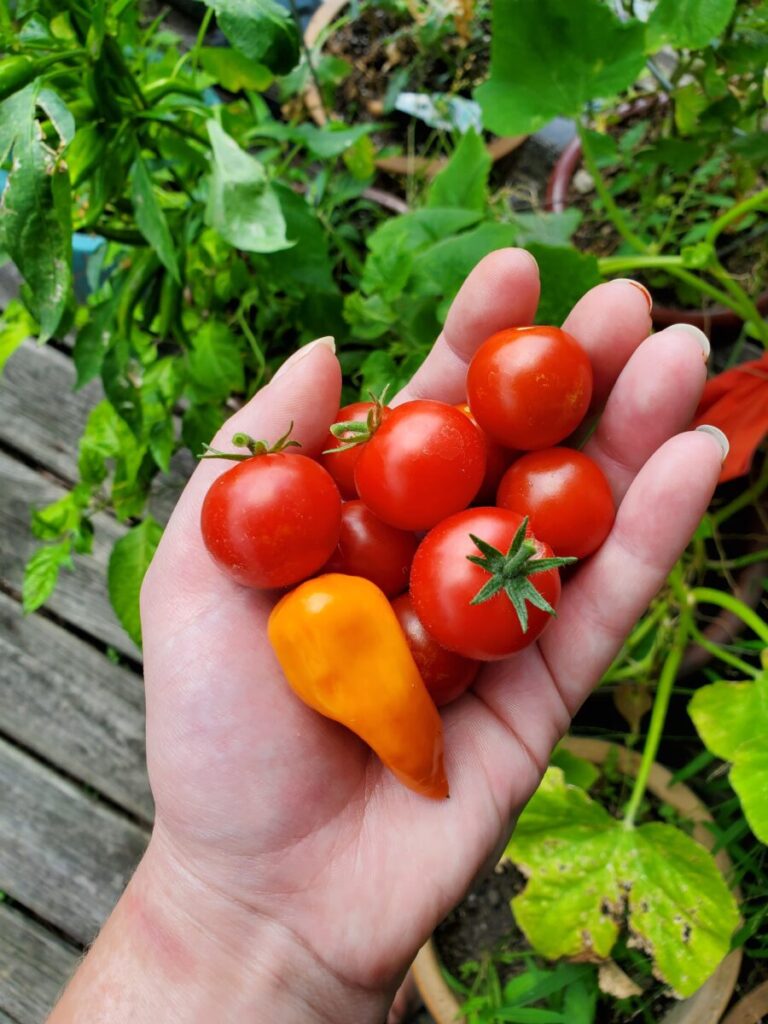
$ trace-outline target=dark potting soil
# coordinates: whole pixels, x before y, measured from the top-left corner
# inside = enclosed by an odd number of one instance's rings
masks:
[[[407,91],[431,93],[446,93],[469,96],[473,87],[483,80],[487,72],[490,49],[490,24],[487,30],[487,45],[474,37],[469,46],[458,34],[445,37],[437,53],[422,53],[411,30],[412,22],[409,17],[382,8],[364,7],[357,17],[345,23],[330,36],[324,48],[326,54],[341,58],[351,66],[351,72],[336,88],[332,106],[351,122],[382,122],[383,128],[373,136],[379,147],[394,146],[399,148],[421,150],[435,131],[419,120],[395,110],[384,113],[383,106],[386,91],[394,76],[402,69],[408,70]]]

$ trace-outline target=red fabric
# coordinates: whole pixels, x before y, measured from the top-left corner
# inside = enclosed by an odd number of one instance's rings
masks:
[[[749,470],[756,449],[768,433],[768,352],[759,359],[742,364],[710,379],[706,385],[692,425],[710,424],[719,428],[725,433],[729,441],[730,449],[721,473],[720,482],[724,482],[744,474]]]

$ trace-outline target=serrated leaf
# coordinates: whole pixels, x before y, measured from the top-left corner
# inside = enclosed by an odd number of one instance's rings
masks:
[[[235,49],[240,51],[251,60],[265,65],[277,74],[287,74],[296,64],[299,57],[299,31],[288,10],[274,0],[205,0],[206,4],[216,10],[217,24]]]
[[[690,996],[712,973],[729,950],[730,938],[738,922],[738,908],[710,853],[679,829],[655,822],[627,828],[579,788],[566,785],[561,769],[549,768],[540,787],[521,816],[506,852],[528,878],[525,890],[511,901],[516,920],[537,952],[549,958],[588,956],[607,959],[626,920],[631,943],[644,949],[653,960],[655,973],[680,996]]]
[[[133,163],[131,171],[132,197],[136,222],[143,236],[156,252],[159,259],[176,281],[180,283],[179,266],[173,241],[165,214],[156,197],[151,178],[144,161],[139,155]]]
[[[236,391],[243,391],[245,384],[243,358],[239,342],[233,332],[221,321],[207,321],[195,334],[192,342],[193,346],[189,356],[189,375],[196,395],[201,401],[222,401]]]
[[[143,456],[143,450],[129,427],[117,413],[109,401],[103,400],[90,413],[80,440],[78,459],[78,469],[83,482],[96,485],[106,479],[109,471],[108,463],[112,460],[119,464],[121,485],[127,487],[136,479]]]
[[[701,739],[710,752],[731,763],[730,781],[739,798],[751,829],[762,842],[768,843],[768,748],[764,739],[768,731],[768,674],[763,674],[754,682],[717,682],[700,688],[689,703],[688,710]]]
[[[113,297],[95,306],[90,307],[88,317],[76,336],[73,352],[73,359],[76,370],[76,389],[81,388],[100,373],[104,358],[110,346],[116,326],[114,320],[116,303]]]
[[[493,5],[493,25],[490,78],[474,93],[482,108],[485,127],[499,134],[512,135],[533,132],[555,116],[579,116],[589,100],[611,98],[631,85],[643,69],[645,28],[638,20],[620,21],[604,0],[497,0]]]
[[[487,149],[480,135],[470,128],[463,136],[446,166],[436,175],[429,188],[427,196],[427,207],[449,207],[476,210],[484,210],[488,199],[488,178],[492,161]]]
[[[26,563],[22,588],[22,605],[25,613],[31,613],[47,601],[55,588],[61,568],[65,566],[71,567],[72,563],[71,555],[72,543],[69,539],[59,543],[38,548]]]
[[[217,231],[219,235],[235,247],[245,251],[267,253],[289,248],[295,243],[286,238],[286,224],[276,192],[269,183],[264,166],[257,160],[242,150],[235,140],[228,135],[215,120],[208,120],[208,130],[212,145],[212,162],[206,218],[206,223]]]
[[[162,536],[162,527],[149,516],[116,542],[112,550],[108,567],[108,589],[110,600],[120,623],[135,643],[141,646],[141,628],[139,599],[142,581]]]
[[[647,51],[653,53],[666,44],[677,48],[694,49],[702,48],[722,34],[733,14],[736,0],[658,0],[648,20],[646,42]]]
[[[536,243],[559,247],[568,245],[582,218],[581,211],[574,207],[558,213],[551,213],[540,211],[514,214],[514,224],[517,230],[517,245],[526,246]]]

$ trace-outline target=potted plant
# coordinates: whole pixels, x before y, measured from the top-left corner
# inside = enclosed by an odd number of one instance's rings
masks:
[[[601,741],[568,737],[554,760],[562,764],[577,785],[570,788],[590,787],[599,775],[595,769],[585,774],[584,764],[598,766],[611,777],[644,778],[648,790],[667,814],[691,825],[693,838],[711,851],[716,841],[708,826],[712,820],[709,812],[689,788],[673,781],[671,773],[662,766],[626,749]],[[692,995],[680,1002],[667,1001],[663,1018],[654,1018],[660,1024],[716,1024],[729,1001],[739,972],[741,953],[737,948],[722,959],[708,979]],[[481,1004],[476,985],[468,1002],[446,981],[434,937],[420,951],[412,969],[425,1004],[438,1024],[452,1024],[461,1019],[472,1020],[471,1010]],[[543,972],[544,964],[533,964],[533,951],[529,946],[527,956],[519,954],[508,958],[529,973],[520,984],[520,971],[505,991],[511,1003],[504,1008],[507,1015],[482,1017],[478,1011],[477,1020],[528,1019],[514,1016],[514,1007],[527,1008],[536,997],[560,992],[574,980],[583,988],[586,980],[594,1000],[597,989],[596,977],[583,972],[584,963],[574,962],[571,966],[582,970],[562,971],[569,963],[561,961],[559,975]],[[609,960],[601,981],[604,991],[626,999],[637,990],[624,970]],[[529,859],[528,838],[516,845],[514,835],[505,855],[505,860]],[[713,862],[725,878],[731,872],[731,865],[726,853],[720,849]],[[531,808],[521,816],[517,830],[534,832],[536,825],[524,821]],[[564,899],[561,905],[561,928],[568,929],[568,902]],[[558,823],[553,819],[548,830],[547,840],[557,839]],[[589,796],[574,796],[575,802],[585,806]],[[562,780],[555,785],[559,800],[562,794]],[[466,1018],[461,1015],[464,1001],[469,1011]],[[567,818],[570,828],[575,824],[568,811]],[[558,859],[565,857],[562,847],[556,854]],[[522,900],[519,893],[513,901],[513,907]],[[673,921],[669,919],[668,924],[677,936]],[[727,951],[727,939],[722,946],[723,954]],[[546,902],[538,906],[546,912]],[[657,996],[657,1005],[663,1005],[661,998]],[[573,880],[566,872],[566,883]],[[578,1019],[595,1020],[586,1016]]]
[[[379,169],[398,175],[420,171],[432,176],[445,164],[446,137],[471,127],[482,132],[480,111],[470,94],[486,73],[490,26],[490,4],[485,0],[465,0],[450,9],[431,0],[388,0],[383,4],[367,0],[350,8],[349,0],[325,0],[310,20],[304,36],[308,63],[304,93],[307,109],[316,124],[323,125],[343,112],[344,118],[358,123],[378,122],[377,141],[384,152],[375,160]],[[494,161],[504,157],[524,141],[525,135],[490,138],[487,149]]]
[[[646,21],[626,13],[623,18],[598,0],[543,0],[534,18],[530,2],[496,7],[490,78],[476,91],[488,127],[499,132],[532,130],[554,114],[575,116],[580,140],[564,155],[552,193],[557,209],[563,209],[562,182],[578,163],[578,145],[586,174],[582,174],[584,222],[580,242],[600,255],[599,267],[603,276],[642,274],[657,289],[666,290],[668,307],[684,305],[711,320],[712,304],[720,304],[748,325],[749,332],[768,346],[768,328],[759,309],[768,191],[763,173],[767,139],[762,126],[765,104],[761,85],[764,65],[759,42],[765,30],[765,6],[745,0],[717,0],[704,11],[695,2],[655,2]],[[687,319],[677,308],[660,319]]]

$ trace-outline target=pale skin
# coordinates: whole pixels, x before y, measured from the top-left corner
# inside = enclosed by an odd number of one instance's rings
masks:
[[[688,541],[712,496],[724,454],[716,437],[686,430],[706,379],[705,352],[694,332],[673,327],[650,337],[649,305],[642,291],[628,282],[612,282],[593,289],[577,304],[564,324],[588,350],[595,369],[596,404],[605,408],[598,428],[585,449],[604,468],[620,506],[614,529],[601,550],[577,570],[564,588],[558,615],[537,644],[514,658],[485,667],[471,692],[444,710],[449,801],[433,802],[402,787],[353,734],[307,709],[288,689],[266,639],[265,625],[274,597],[237,587],[216,569],[201,542],[198,513],[206,490],[229,462],[201,462],[179,502],[145,581],[142,598],[146,683],[148,761],[157,819],[149,848],[121,900],[49,1019],[52,1024],[135,1024],[279,1022],[283,1024],[381,1024],[417,948],[497,854],[546,767],[548,756]],[[539,294],[538,269],[527,253],[509,248],[487,256],[468,278],[428,359],[396,402],[424,396],[454,403],[463,400],[467,359],[494,330],[532,322]],[[341,374],[331,347],[323,340],[299,351],[270,383],[228,422],[212,443],[227,450],[235,430],[273,441],[294,421],[294,435],[309,455],[319,452],[339,405]]]

